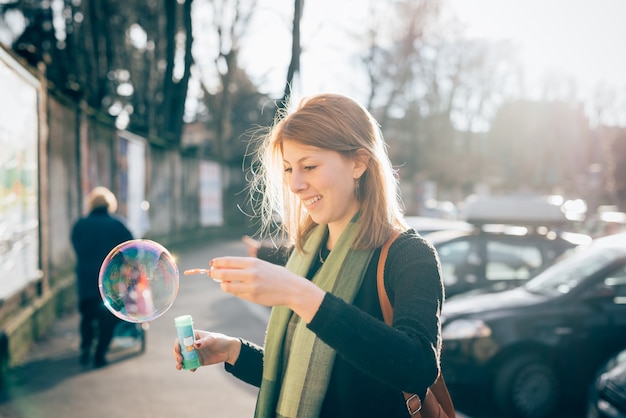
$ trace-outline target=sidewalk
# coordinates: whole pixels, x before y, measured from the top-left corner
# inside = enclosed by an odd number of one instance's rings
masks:
[[[69,357],[78,355],[79,349],[80,338],[78,334],[79,318],[78,312],[74,311],[59,318],[50,328],[44,338],[34,343],[31,347],[26,355],[20,362],[17,367],[27,364],[53,358],[55,359]]]

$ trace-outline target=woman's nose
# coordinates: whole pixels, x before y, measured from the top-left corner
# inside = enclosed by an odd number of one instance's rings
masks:
[[[289,181],[289,185],[290,189],[293,193],[297,193],[303,190],[306,186],[306,184],[304,180],[302,175],[298,173],[294,170],[291,175]]]

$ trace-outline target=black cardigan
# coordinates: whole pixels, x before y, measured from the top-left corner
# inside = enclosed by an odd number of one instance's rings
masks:
[[[363,283],[352,306],[328,292],[318,311],[308,326],[319,338],[336,350],[337,355],[320,417],[408,417],[401,391],[416,393],[423,398],[427,387],[433,383],[438,373],[440,337],[439,317],[444,296],[438,257],[433,246],[412,230],[400,235],[390,247],[385,268],[385,287],[394,308],[393,329],[384,324],[377,291],[376,274],[380,249],[375,252],[365,274]],[[225,369],[240,379],[256,386],[260,385],[262,373],[263,349],[244,340],[238,361],[232,366],[227,364]]]

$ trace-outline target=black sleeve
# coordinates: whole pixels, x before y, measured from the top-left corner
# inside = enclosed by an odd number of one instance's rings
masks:
[[[356,306],[348,304],[331,294],[326,295],[318,311],[308,326],[314,332],[325,342],[336,350],[338,354],[364,373],[391,387],[423,396],[437,376],[439,368],[440,328],[439,318],[443,295],[443,289],[438,258],[432,246],[416,234],[406,232],[396,239],[389,251],[385,269],[385,285],[394,309],[393,328]],[[379,260],[372,260],[376,265]]]
[[[225,370],[241,380],[257,387],[260,387],[262,378],[263,364],[263,357],[264,353],[262,348],[248,341],[241,340],[242,343],[239,357],[233,366],[228,363],[225,363]]]

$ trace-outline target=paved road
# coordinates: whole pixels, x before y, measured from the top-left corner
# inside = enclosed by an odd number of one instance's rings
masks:
[[[152,322],[147,333],[147,349],[142,355],[136,347],[117,348],[109,354],[110,363],[106,368],[96,369],[79,365],[78,317],[75,313],[62,318],[52,327],[50,334],[32,348],[23,363],[11,371],[4,388],[0,392],[0,418],[126,418],[158,418],[187,417],[196,415],[225,418],[252,417],[257,392],[256,388],[241,382],[226,373],[222,366],[204,367],[194,373],[175,370],[171,351],[176,334],[173,318],[179,315],[192,314],[196,327],[243,337],[262,344],[268,309],[236,299],[221,292],[215,282],[200,276],[181,276],[179,293],[170,310]],[[211,257],[227,254],[245,254],[245,247],[237,241],[192,245],[174,252],[180,270],[206,266]],[[468,418],[461,414],[458,418]]]

